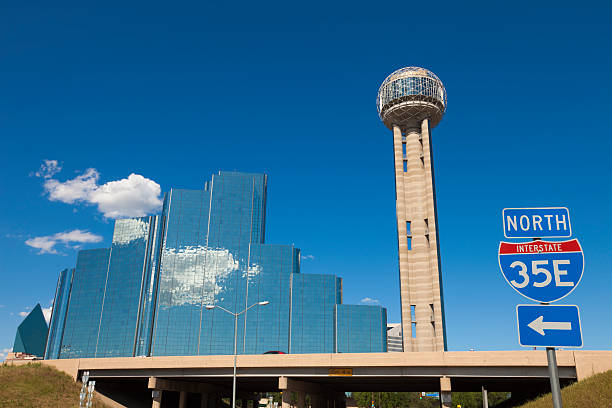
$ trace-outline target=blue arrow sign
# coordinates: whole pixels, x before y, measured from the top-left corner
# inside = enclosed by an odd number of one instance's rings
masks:
[[[519,340],[520,345],[526,347],[564,347],[579,348],[583,346],[582,336],[578,306],[572,305],[516,305]]]
[[[506,238],[562,238],[571,237],[571,228],[569,214],[569,210],[564,207],[547,207],[545,208],[509,208],[503,209],[502,213],[504,229],[504,234]]]
[[[552,242],[544,241],[534,241],[518,243],[501,242],[498,256],[500,268],[504,277],[511,287],[524,296],[534,301],[546,303],[554,302],[568,295],[579,283],[583,274],[584,264],[584,257],[578,240]]]

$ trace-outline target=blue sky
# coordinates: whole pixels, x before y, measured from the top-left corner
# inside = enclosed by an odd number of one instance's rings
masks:
[[[389,321],[400,320],[391,135],[377,117],[375,102],[378,85],[395,69],[412,65],[427,67],[439,76],[448,90],[448,111],[433,136],[448,343],[451,350],[518,349],[514,308],[517,303],[529,303],[506,284],[497,265],[497,247],[502,238],[501,211],[503,207],[566,206],[570,209],[574,236],[581,240],[587,262],[581,285],[561,303],[580,304],[585,349],[611,349],[612,343],[610,244],[612,188],[610,95],[612,91],[611,10],[609,2],[515,2],[502,6],[495,2],[399,3],[283,2],[59,2],[3,3],[0,12],[0,133],[2,137],[0,187],[0,353],[11,347],[22,313],[40,302],[44,308],[51,305],[59,270],[75,265],[76,249],[109,246],[116,210],[136,212],[154,207],[157,184],[162,192],[172,187],[197,189],[219,169],[269,174],[267,243],[294,243],[307,257],[302,263],[304,273],[334,273],[344,278],[344,302],[357,303],[367,297],[389,308]],[[56,160],[61,170],[46,179],[35,175],[45,160]],[[80,193],[52,188],[76,178],[71,185]],[[135,199],[124,190],[143,193]]]

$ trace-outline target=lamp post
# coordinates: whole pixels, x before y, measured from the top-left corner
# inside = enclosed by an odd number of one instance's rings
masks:
[[[234,328],[234,352],[233,375],[232,400],[232,408],[236,408],[236,384],[237,348],[237,330],[238,316],[243,313],[256,306],[264,306],[270,303],[268,301],[261,301],[256,303],[237,313],[232,312],[220,306],[216,305],[207,305],[205,309],[211,310],[217,308],[229,314],[234,316],[235,323]]]

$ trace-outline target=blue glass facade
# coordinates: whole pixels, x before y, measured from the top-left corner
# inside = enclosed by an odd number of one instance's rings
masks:
[[[135,354],[139,312],[143,294],[144,275],[146,274],[149,236],[156,217],[145,217],[143,218],[116,220],[110,255],[110,260],[106,279],[102,311],[96,351],[96,357],[115,357]]]
[[[259,354],[268,351],[281,351],[286,353],[290,351],[289,333],[290,329],[291,299],[290,279],[293,274],[299,272],[299,250],[291,246],[260,244],[255,244],[251,246],[247,293],[242,305],[242,309],[260,301],[269,301],[270,305],[250,309],[246,314],[242,352],[246,354]]]
[[[23,353],[40,357],[43,357],[45,352],[45,343],[48,333],[48,327],[43,314],[40,304],[37,304],[31,312],[26,317],[22,323],[18,327],[16,334],[12,351],[15,353]]]
[[[337,352],[346,353],[387,352],[387,339],[386,335],[387,327],[386,309],[379,306],[354,305],[336,304],[337,338]]]
[[[45,354],[45,359],[55,359],[59,358],[59,352],[65,325],[67,309],[71,291],[74,269],[64,269],[60,274],[58,280],[49,327],[49,331],[48,336]]]
[[[83,250],[78,253],[77,260],[67,312],[62,343],[60,347],[59,358],[70,358],[95,357],[96,353],[101,314],[103,305],[105,286],[109,262],[110,249],[105,248],[101,249]]]
[[[291,344],[290,352],[298,354],[309,353],[331,353],[336,351],[335,324],[335,306],[341,303],[342,289],[341,279],[333,275],[303,274],[293,274],[292,280]]]
[[[60,343],[59,358],[93,357],[228,354],[233,354],[234,317],[221,309],[239,312],[260,301],[269,301],[268,305],[255,307],[238,316],[237,351],[242,354],[256,354],[272,351],[299,353],[327,353],[336,351],[335,306],[341,303],[341,280],[333,275],[300,274],[300,253],[294,246],[264,244],[267,179],[266,175],[231,172],[219,172],[200,190],[173,189],[166,193],[161,215],[116,221],[111,249],[80,251],[69,297],[64,331],[59,322],[53,325]],[[58,348],[56,339],[47,348]],[[49,359],[59,355],[50,352]]]

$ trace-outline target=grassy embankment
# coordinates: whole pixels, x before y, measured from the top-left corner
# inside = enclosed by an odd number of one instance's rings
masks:
[[[51,367],[36,363],[24,365],[14,365],[0,364],[0,407],[14,408],[21,407],[50,408],[70,408],[79,406],[79,395],[81,387],[69,376]],[[107,406],[95,399],[92,407],[104,408]]]
[[[599,374],[573,384],[562,389],[562,400],[564,408],[612,408],[612,370]],[[521,408],[553,408],[551,394],[549,393],[540,397],[519,407]]]

